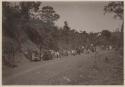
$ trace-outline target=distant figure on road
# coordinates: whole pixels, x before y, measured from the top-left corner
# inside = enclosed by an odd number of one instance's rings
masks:
[[[71,50],[71,53],[74,57],[76,54],[76,50]]]
[[[91,44],[90,48],[92,52],[96,52],[96,46],[95,48],[94,44]]]
[[[61,56],[59,52],[60,51],[57,51],[53,54],[55,54],[56,58],[61,58]]]
[[[77,53],[78,54],[79,54],[80,56],[81,52],[80,48],[78,48],[76,49]]]
[[[112,46],[110,44],[109,46],[109,50],[112,50]]]

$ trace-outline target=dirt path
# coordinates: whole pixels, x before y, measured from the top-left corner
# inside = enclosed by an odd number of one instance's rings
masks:
[[[15,68],[15,72],[10,76],[3,79],[3,84],[25,85],[31,85],[29,84],[38,85],[52,85],[50,84],[59,85],[67,85],[69,84],[76,85],[83,84],[81,85],[94,84],[122,84],[122,71],[119,71],[119,74],[117,69],[114,70],[114,65],[118,67],[118,63],[117,62],[113,62],[110,57],[115,57],[110,54],[112,53],[106,52],[101,52],[96,55],[96,63],[95,60],[95,54],[87,55],[83,55],[71,56],[64,58],[56,60],[49,61],[45,63],[37,62],[33,63],[29,66],[16,69]],[[110,58],[110,62],[109,63],[105,63],[104,61],[104,57],[106,56]],[[102,56],[103,54],[103,58]],[[112,65],[111,63],[112,61]],[[121,68],[120,70],[122,70]]]

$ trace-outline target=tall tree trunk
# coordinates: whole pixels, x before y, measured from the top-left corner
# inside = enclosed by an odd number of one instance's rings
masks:
[[[121,33],[125,32],[124,31],[123,28],[124,30],[124,20],[121,27]]]
[[[124,21],[122,22],[121,31],[121,44],[123,48],[124,42]]]

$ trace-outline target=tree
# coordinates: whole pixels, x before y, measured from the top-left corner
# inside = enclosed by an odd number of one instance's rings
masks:
[[[96,35],[97,37],[96,33],[90,32],[89,35],[89,42],[94,44],[95,46],[96,42],[96,37],[97,39]]]
[[[66,31],[69,31],[70,30],[70,26],[69,28],[67,21],[64,21],[64,27],[62,28]]]
[[[101,34],[103,38],[104,36],[107,40],[108,39],[111,37],[111,32],[107,30],[103,30]]]
[[[21,32],[24,32],[24,28],[27,28],[27,30],[29,26],[31,26],[28,20],[29,20],[30,16],[29,18],[29,10],[33,8],[37,9],[39,6],[37,1],[37,5],[36,6],[36,2],[2,2],[2,29],[3,37],[2,35],[3,40],[3,44],[4,44],[3,50],[7,50],[5,51],[9,52],[9,55],[16,55],[16,54],[17,50],[19,50],[20,52],[21,48],[21,45],[24,43],[22,42],[25,37],[21,38],[20,38],[21,36],[25,36],[24,33]],[[14,57],[11,57],[11,58],[13,61],[16,60]],[[4,51],[3,54],[4,52],[3,56],[6,56],[7,55]],[[10,56],[9,56],[6,61],[8,61],[10,58]],[[26,22],[25,22],[21,19],[24,18]],[[7,40],[7,42],[5,41],[4,43],[4,40]],[[11,60],[10,63],[13,63]],[[13,52],[11,50],[12,48]],[[15,3],[20,3],[18,4]],[[25,33],[27,34],[26,31]],[[17,47],[16,45],[17,43]],[[16,49],[17,49],[16,51],[15,49]]]
[[[51,24],[55,24],[53,22],[57,20],[57,18],[58,20],[60,16],[57,14],[53,8],[54,7],[48,6],[44,6],[41,11],[42,11],[41,14],[41,19],[45,22]]]
[[[70,27],[68,25],[67,21],[64,21],[64,25],[63,30],[64,38],[67,44],[69,44],[70,34]]]
[[[19,2],[19,4],[18,5],[14,4],[16,5],[11,5],[15,3],[14,2],[3,2],[2,5],[3,9],[2,7],[3,11],[2,9],[3,14],[2,12],[3,16],[2,19],[3,17],[3,23],[8,22],[5,24],[8,24],[9,20],[11,24],[12,23],[11,25],[10,23],[11,27],[13,23],[14,24],[13,22],[16,20],[18,20],[15,22],[19,21],[17,22],[22,21],[20,19],[22,18],[26,20],[28,20],[30,15],[29,10],[35,8],[33,9],[38,10],[41,3],[42,2]]]
[[[113,13],[114,14],[114,18],[118,18],[122,20],[121,31],[121,32],[120,38],[121,36],[120,40],[121,39],[119,43],[120,43],[122,47],[123,45],[123,35],[124,31],[123,33],[124,25],[124,2],[122,1],[119,1],[115,2],[111,2],[106,6],[104,8],[105,13]]]
[[[107,30],[103,30],[101,33],[101,37],[102,41],[103,44],[108,45],[110,43],[111,33],[111,32]]]
[[[20,2],[21,12],[21,14],[25,17],[23,18],[27,18],[28,19],[30,15],[29,11],[31,10],[29,9],[34,9],[35,11],[39,10],[39,6],[41,5],[41,2]]]
[[[124,20],[124,13],[123,15],[124,11],[124,7],[123,3],[124,5],[123,1],[119,1],[115,2],[111,2],[106,6],[104,8],[105,13],[113,13],[114,14],[114,18],[120,18],[123,22],[121,28],[121,32],[123,32],[123,28]]]

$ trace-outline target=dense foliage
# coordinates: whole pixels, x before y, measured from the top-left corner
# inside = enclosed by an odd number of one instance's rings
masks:
[[[12,5],[12,3],[7,2],[3,2],[2,5],[3,6],[2,11],[2,29],[3,37],[3,56],[6,55],[6,51],[11,48],[16,49],[12,52],[14,53],[22,51],[23,53],[24,49],[32,49],[30,50],[39,49],[37,50],[50,49],[56,50],[63,49],[77,49],[75,48],[85,45],[83,46],[88,46],[92,43],[96,46],[104,45],[108,45],[110,44],[114,46],[122,46],[119,40],[121,40],[119,38],[120,32],[111,32],[107,30],[103,30],[102,32],[92,33],[94,32],[88,33],[85,31],[78,32],[76,29],[71,29],[67,21],[64,21],[64,27],[61,27],[55,26],[55,21],[57,21],[60,17],[61,16],[57,13],[56,12],[53,7],[49,6],[45,6],[41,8],[40,7],[41,3],[39,2],[18,2],[20,3],[16,5]],[[9,44],[7,43],[11,43],[11,45]],[[121,14],[123,14],[122,11]],[[119,16],[122,17],[122,15]],[[107,6],[106,9],[107,11]]]

